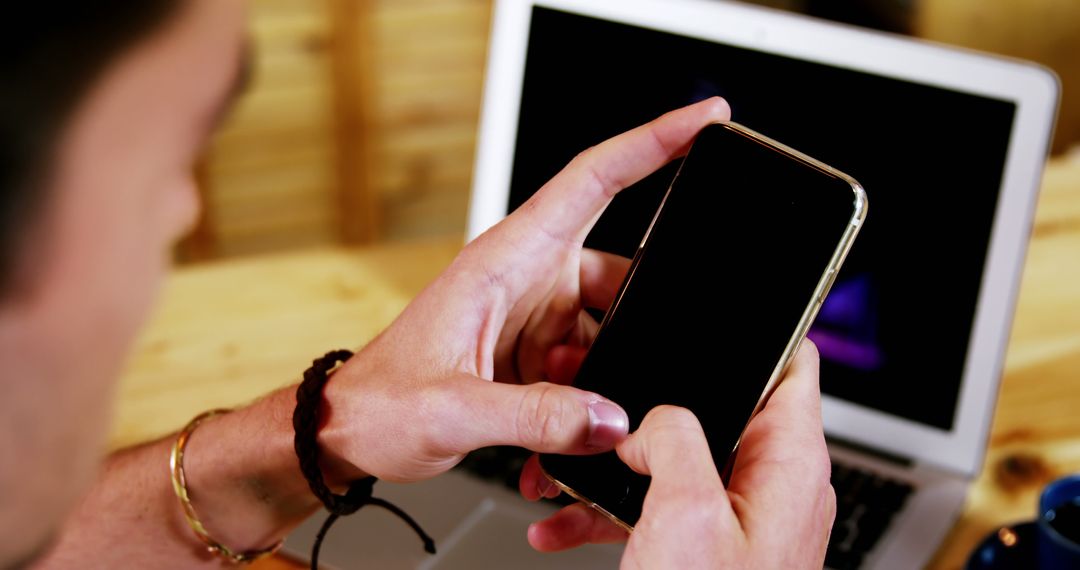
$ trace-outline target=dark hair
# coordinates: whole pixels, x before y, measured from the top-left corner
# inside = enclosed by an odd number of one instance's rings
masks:
[[[95,81],[114,59],[167,21],[184,0],[104,0],[77,2],[36,0],[24,3],[3,18],[0,28],[0,193],[0,296],[8,292],[18,261],[22,238],[40,214],[58,139],[80,103]]]

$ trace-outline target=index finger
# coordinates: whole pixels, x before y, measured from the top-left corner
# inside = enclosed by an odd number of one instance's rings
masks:
[[[651,122],[610,139],[582,153],[523,205],[522,223],[529,224],[556,239],[579,242],[583,241],[599,216],[618,192],[642,179],[685,153],[695,136],[709,123],[730,119],[729,105],[720,97],[713,98],[670,112]]]
[[[818,356],[815,346],[808,339],[803,344],[782,381],[761,412],[750,423],[743,436],[729,488],[730,493],[754,508],[739,512],[745,528],[765,532],[777,520],[802,521],[802,525],[791,523],[784,533],[814,533],[831,525],[835,507],[829,482],[830,461],[822,427],[820,396],[818,385]]]
[[[816,461],[827,454],[822,424],[821,401],[818,379],[819,358],[815,345],[807,339],[803,343],[783,378],[761,412],[751,421],[743,435],[736,466],[736,471],[743,463],[750,464],[758,461],[770,465],[776,465],[778,460],[801,463],[807,460]]]

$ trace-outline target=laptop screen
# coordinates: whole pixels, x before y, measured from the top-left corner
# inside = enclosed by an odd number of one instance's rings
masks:
[[[1013,103],[534,6],[529,39],[508,207],[513,210],[582,150],[673,109],[713,95],[721,95],[731,104],[734,120],[852,175],[866,188],[871,206],[869,217],[810,334],[822,353],[822,390],[834,397],[943,430],[952,429],[965,361],[1016,107]],[[620,194],[589,235],[586,245],[632,257],[675,172],[675,163]],[[714,263],[707,243],[693,256],[702,264]]]

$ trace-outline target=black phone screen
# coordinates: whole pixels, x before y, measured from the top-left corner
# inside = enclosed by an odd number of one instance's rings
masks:
[[[636,257],[618,298],[611,308],[575,379],[575,386],[601,394],[624,407],[633,431],[650,409],[665,403],[689,408],[702,421],[717,468],[723,469],[814,293],[854,214],[855,192],[848,182],[803,162],[724,124],[707,126],[697,138],[671,186],[652,227]],[[626,467],[613,452],[590,456],[543,455],[540,462],[548,474],[632,526],[638,521],[649,480]]]

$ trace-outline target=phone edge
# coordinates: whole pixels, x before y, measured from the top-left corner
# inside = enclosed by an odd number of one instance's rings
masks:
[[[778,150],[810,166],[844,181],[851,187],[853,194],[853,213],[829,262],[818,281],[811,298],[804,310],[799,322],[760,396],[748,420],[730,453],[727,463],[719,471],[726,486],[732,471],[742,437],[750,423],[763,408],[782,380],[794,357],[800,348],[849,252],[866,218],[868,207],[868,201],[865,190],[859,182],[849,175],[808,155],[733,121],[722,121],[714,124],[722,124],[760,143]]]
[[[566,493],[581,503],[603,515],[616,525],[629,533],[634,532],[634,527],[621,519],[595,502],[581,494],[569,486],[563,483],[547,472],[539,461],[537,463],[541,471],[542,475],[558,487],[561,491]]]

